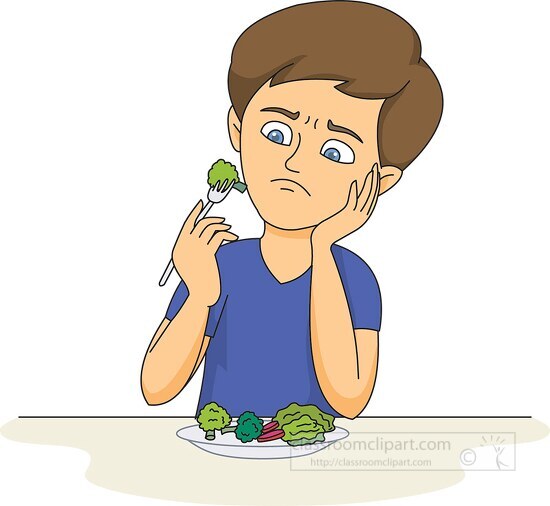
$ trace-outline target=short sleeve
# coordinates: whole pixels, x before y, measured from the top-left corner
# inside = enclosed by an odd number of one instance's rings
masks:
[[[187,287],[183,280],[180,282],[173,295],[166,312],[166,318],[171,321],[177,314],[183,305],[189,294]],[[207,323],[205,331],[205,335],[213,337],[217,328],[226,297],[223,293],[216,303],[210,307]]]
[[[368,329],[380,331],[381,326],[381,316],[382,310],[381,295],[378,283],[374,274],[368,265],[356,254],[341,247],[340,254],[341,262],[338,263],[339,272],[343,283],[354,329]]]

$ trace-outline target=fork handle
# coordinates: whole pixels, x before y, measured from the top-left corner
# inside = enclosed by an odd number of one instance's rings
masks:
[[[159,286],[164,286],[166,283],[172,272],[174,268],[174,265],[172,259],[170,259],[161,278],[159,282]]]
[[[171,257],[166,267],[159,282],[159,286],[164,286],[168,280],[171,274],[174,269],[174,265]],[[197,218],[195,222],[195,227],[199,221],[204,218],[209,211],[213,204],[210,200],[207,205],[203,209]]]

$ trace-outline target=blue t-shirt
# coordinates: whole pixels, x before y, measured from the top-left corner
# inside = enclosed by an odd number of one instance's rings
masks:
[[[315,374],[310,339],[310,295],[311,267],[299,277],[281,284],[268,269],[261,254],[260,239],[253,238],[228,242],[217,249],[216,256],[220,274],[221,294],[216,304],[210,307],[205,334],[212,337],[206,352],[203,381],[196,416],[205,404],[213,401],[224,407],[233,418],[245,411],[252,411],[259,417],[272,417],[280,409],[293,402],[300,404],[314,404],[320,409],[335,416],[342,416],[329,405],[320,388]],[[332,245],[331,249],[343,284],[354,329],[369,329],[380,330],[381,318],[381,297],[377,281],[369,266],[356,254],[338,245]],[[177,288],[168,307],[166,318],[172,321],[188,296],[187,287],[182,280]]]

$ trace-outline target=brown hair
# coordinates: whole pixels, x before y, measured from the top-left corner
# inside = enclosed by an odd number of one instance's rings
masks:
[[[296,5],[273,13],[257,21],[244,31],[234,45],[228,79],[229,95],[237,116],[241,121],[248,103],[261,86],[272,78],[271,86],[286,82],[307,79],[333,79],[346,81],[335,88],[352,97],[371,99],[385,98],[380,114],[378,126],[379,155],[382,165],[394,165],[403,170],[420,154],[435,132],[441,117],[443,105],[442,89],[434,73],[421,57],[421,44],[418,34],[406,21],[391,11],[376,5],[357,1],[324,1]]]

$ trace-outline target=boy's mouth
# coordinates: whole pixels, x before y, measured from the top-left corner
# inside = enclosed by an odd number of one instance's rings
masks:
[[[308,196],[312,196],[311,195],[307,189],[304,186],[297,182],[293,180],[286,178],[275,178],[277,179],[272,179],[271,182],[282,181],[287,181],[293,183],[303,189],[308,195]],[[288,190],[293,192],[295,191],[291,188],[280,188],[283,189]]]

